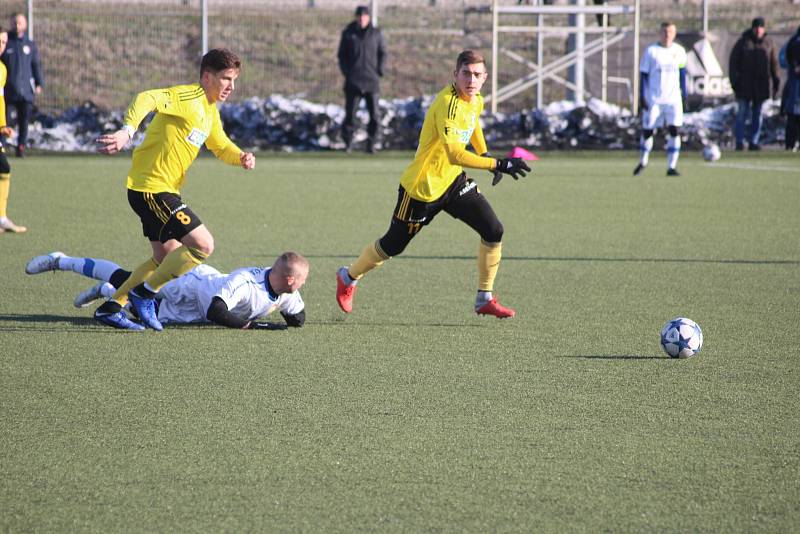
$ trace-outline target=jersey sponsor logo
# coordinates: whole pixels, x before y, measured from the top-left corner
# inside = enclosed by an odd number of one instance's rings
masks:
[[[194,127],[186,139],[189,143],[198,148],[200,148],[208,137],[209,134],[200,130]]]

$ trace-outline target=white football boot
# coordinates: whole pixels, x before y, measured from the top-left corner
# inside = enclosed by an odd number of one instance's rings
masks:
[[[53,252],[49,254],[35,257],[28,262],[25,268],[25,272],[31,275],[49,271],[55,271],[59,270],[59,258],[66,256],[61,252]]]

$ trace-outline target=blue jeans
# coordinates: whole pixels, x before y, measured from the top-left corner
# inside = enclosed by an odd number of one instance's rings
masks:
[[[737,146],[742,146],[744,141],[745,133],[745,124],[749,114],[750,116],[749,144],[753,145],[757,145],[759,140],[762,123],[761,108],[764,101],[752,101],[744,99],[737,99],[738,107],[735,126],[735,138]]]

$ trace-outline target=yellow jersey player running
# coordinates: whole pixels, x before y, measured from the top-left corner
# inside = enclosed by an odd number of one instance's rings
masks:
[[[499,304],[491,293],[500,262],[503,227],[490,205],[473,180],[467,178],[462,167],[494,171],[495,183],[505,174],[510,174],[516,179],[531,170],[521,158],[497,159],[488,156],[486,144],[478,118],[483,109],[483,99],[480,90],[487,77],[484,57],[468,49],[459,54],[454,73],[455,81],[439,93],[426,114],[414,160],[401,177],[397,203],[387,232],[377,241],[366,246],[361,254],[350,267],[342,267],[337,273],[337,302],[345,313],[351,312],[356,285],[364,275],[390,258],[402,253],[411,240],[442,211],[464,222],[480,235],[478,258],[478,290],[474,308],[476,313],[501,318],[514,317],[515,311]],[[469,142],[479,156],[465,150]]]
[[[255,165],[255,155],[239,149],[224,133],[216,103],[227,100],[240,73],[241,61],[228,49],[214,49],[204,55],[201,62],[199,83],[146,91],[137,95],[125,114],[122,130],[99,137],[100,152],[114,154],[125,146],[147,114],[154,111],[155,116],[147,129],[144,141],[134,152],[127,182],[129,204],[141,220],[144,236],[150,240],[153,256],[137,267],[109,300],[97,309],[94,316],[101,323],[121,329],[144,330],[143,326],[130,320],[122,309],[128,300],[138,316],[146,326],[158,331],[163,330],[156,313],[155,296],[162,286],[204,262],[214,250],[213,236],[199,218],[182,200],[179,190],[185,179],[185,174],[203,144],[217,157],[226,163],[252,169]]]
[[[27,228],[16,224],[8,218],[6,212],[9,194],[11,177],[11,169],[4,152],[4,146],[0,140],[0,233],[8,232],[15,233],[23,233],[27,231]],[[12,129],[6,125],[6,109],[4,95],[4,87],[6,83],[7,75],[7,70],[5,64],[0,61],[0,136],[5,137],[10,137],[13,133]],[[2,27],[0,27],[0,55],[5,50],[8,39],[8,32]]]

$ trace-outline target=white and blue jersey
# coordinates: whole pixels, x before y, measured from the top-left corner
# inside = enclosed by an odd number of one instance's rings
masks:
[[[206,317],[208,309],[214,297],[218,297],[224,301],[232,314],[246,320],[262,318],[276,310],[289,315],[297,314],[304,309],[304,303],[299,292],[287,293],[276,296],[270,294],[267,285],[267,279],[270,269],[254,267],[238,269],[229,274],[224,274],[204,264],[167,284],[160,290],[160,303],[158,311],[158,319],[163,323],[184,323],[209,322]]]

